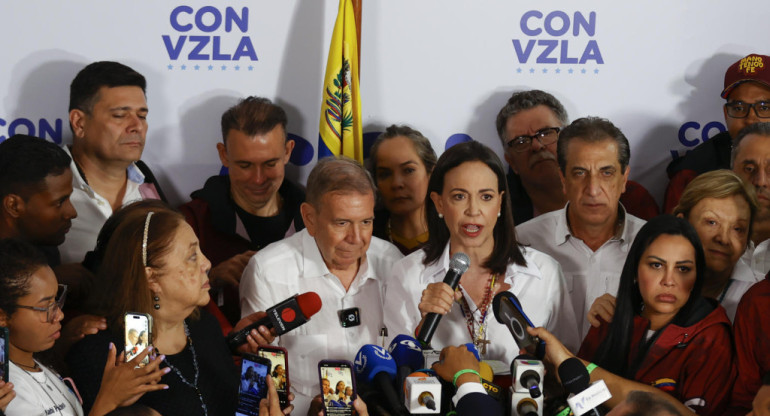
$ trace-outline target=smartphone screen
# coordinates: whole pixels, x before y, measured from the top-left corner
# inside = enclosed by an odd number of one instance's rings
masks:
[[[346,416],[354,414],[352,403],[356,396],[356,390],[353,377],[352,364],[347,361],[324,361],[319,362],[319,376],[320,380],[325,412],[326,415],[344,415]]]
[[[0,327],[0,377],[4,382],[8,383],[9,371],[8,345],[9,339],[9,334],[8,329],[4,327]]]
[[[125,339],[125,360],[129,361],[144,351],[151,343],[151,318],[149,314],[136,313],[132,312],[127,312],[124,317]],[[149,357],[146,357],[139,365],[143,366],[149,363]]]
[[[275,347],[264,347],[260,346],[257,351],[257,355],[270,361],[271,365],[271,377],[278,393],[281,408],[288,407],[288,392],[290,387],[287,354],[285,348]]]
[[[239,393],[239,399],[236,412],[236,416],[259,416],[259,404],[262,399],[267,397],[267,390],[266,377],[270,370],[270,363],[267,359],[249,354],[245,354],[242,360]]]

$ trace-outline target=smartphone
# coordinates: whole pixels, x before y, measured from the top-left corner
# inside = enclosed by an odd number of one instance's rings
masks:
[[[148,314],[133,312],[127,312],[124,316],[125,339],[124,343],[125,347],[125,360],[129,361],[144,351],[152,342],[152,316]],[[140,362],[140,367],[149,364],[149,356]]]
[[[319,380],[324,406],[324,414],[332,416],[346,416],[355,414],[352,404],[353,400],[357,397],[357,391],[354,377],[353,376],[353,366],[350,361],[338,360],[323,360],[318,363],[319,375]]]
[[[251,354],[244,354],[242,359],[238,403],[236,411],[236,416],[259,416],[259,404],[262,399],[267,397],[267,390],[266,377],[269,373],[272,365],[268,359]]]
[[[0,376],[4,382],[8,383],[9,377],[9,357],[8,353],[9,337],[9,333],[8,328],[0,327]]]
[[[516,296],[509,292],[500,292],[499,307],[500,316],[496,316],[497,320],[507,326],[516,342],[519,347],[525,349],[528,353],[533,355],[542,360],[545,354],[545,343],[537,337],[530,335],[525,328],[534,326],[524,312],[520,303]]]
[[[257,355],[270,361],[272,370],[271,376],[276,388],[279,398],[281,408],[284,409],[289,405],[288,396],[290,385],[287,351],[285,348],[270,346],[258,346]]]

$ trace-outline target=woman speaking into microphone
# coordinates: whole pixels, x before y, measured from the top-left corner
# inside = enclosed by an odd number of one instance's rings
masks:
[[[393,268],[385,298],[385,323],[392,336],[402,333],[417,333],[428,312],[443,315],[430,344],[436,349],[471,342],[476,345],[483,358],[510,361],[518,355],[519,349],[508,329],[494,319],[491,303],[496,293],[508,290],[518,297],[526,313],[536,326],[543,326],[553,331],[571,347],[576,349],[579,342],[576,323],[560,266],[551,257],[517,243],[503,165],[492,150],[480,143],[473,141],[456,145],[444,152],[435,166],[428,185],[425,207],[429,238],[425,247],[399,261]],[[461,277],[456,291],[442,281],[449,270],[450,259],[457,253],[464,253],[470,258],[470,266]]]

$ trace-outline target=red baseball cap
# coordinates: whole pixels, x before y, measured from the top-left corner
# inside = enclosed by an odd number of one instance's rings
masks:
[[[725,74],[724,89],[721,94],[721,97],[726,99],[732,90],[740,84],[747,81],[752,81],[760,83],[769,88],[770,88],[770,56],[754,54],[750,54],[731,65],[727,70]]]

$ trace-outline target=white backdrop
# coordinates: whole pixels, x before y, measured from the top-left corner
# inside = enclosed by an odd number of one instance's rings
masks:
[[[407,123],[425,133],[440,154],[448,143],[473,137],[503,154],[493,125],[496,114],[513,90],[537,88],[554,93],[565,105],[572,119],[590,114],[609,118],[625,132],[632,144],[631,177],[646,186],[660,202],[666,182],[665,167],[670,160],[724,128],[720,94],[725,69],[739,58],[752,52],[767,53],[766,19],[770,8],[766,1],[750,0],[740,3],[697,0],[628,2],[586,1],[424,0],[364,0],[361,54],[361,79],[364,132],[378,132],[391,123]],[[69,82],[82,67],[95,60],[118,60],[136,69],[148,78],[149,132],[143,159],[151,166],[173,203],[181,203],[210,176],[221,170],[214,144],[220,140],[219,120],[223,111],[245,95],[264,95],[285,106],[290,118],[288,130],[299,141],[287,175],[303,183],[315,160],[323,72],[338,0],[274,1],[135,0],[131,2],[95,0],[25,0],[0,3],[0,141],[14,133],[34,134],[59,143],[71,143],[67,114]]]

